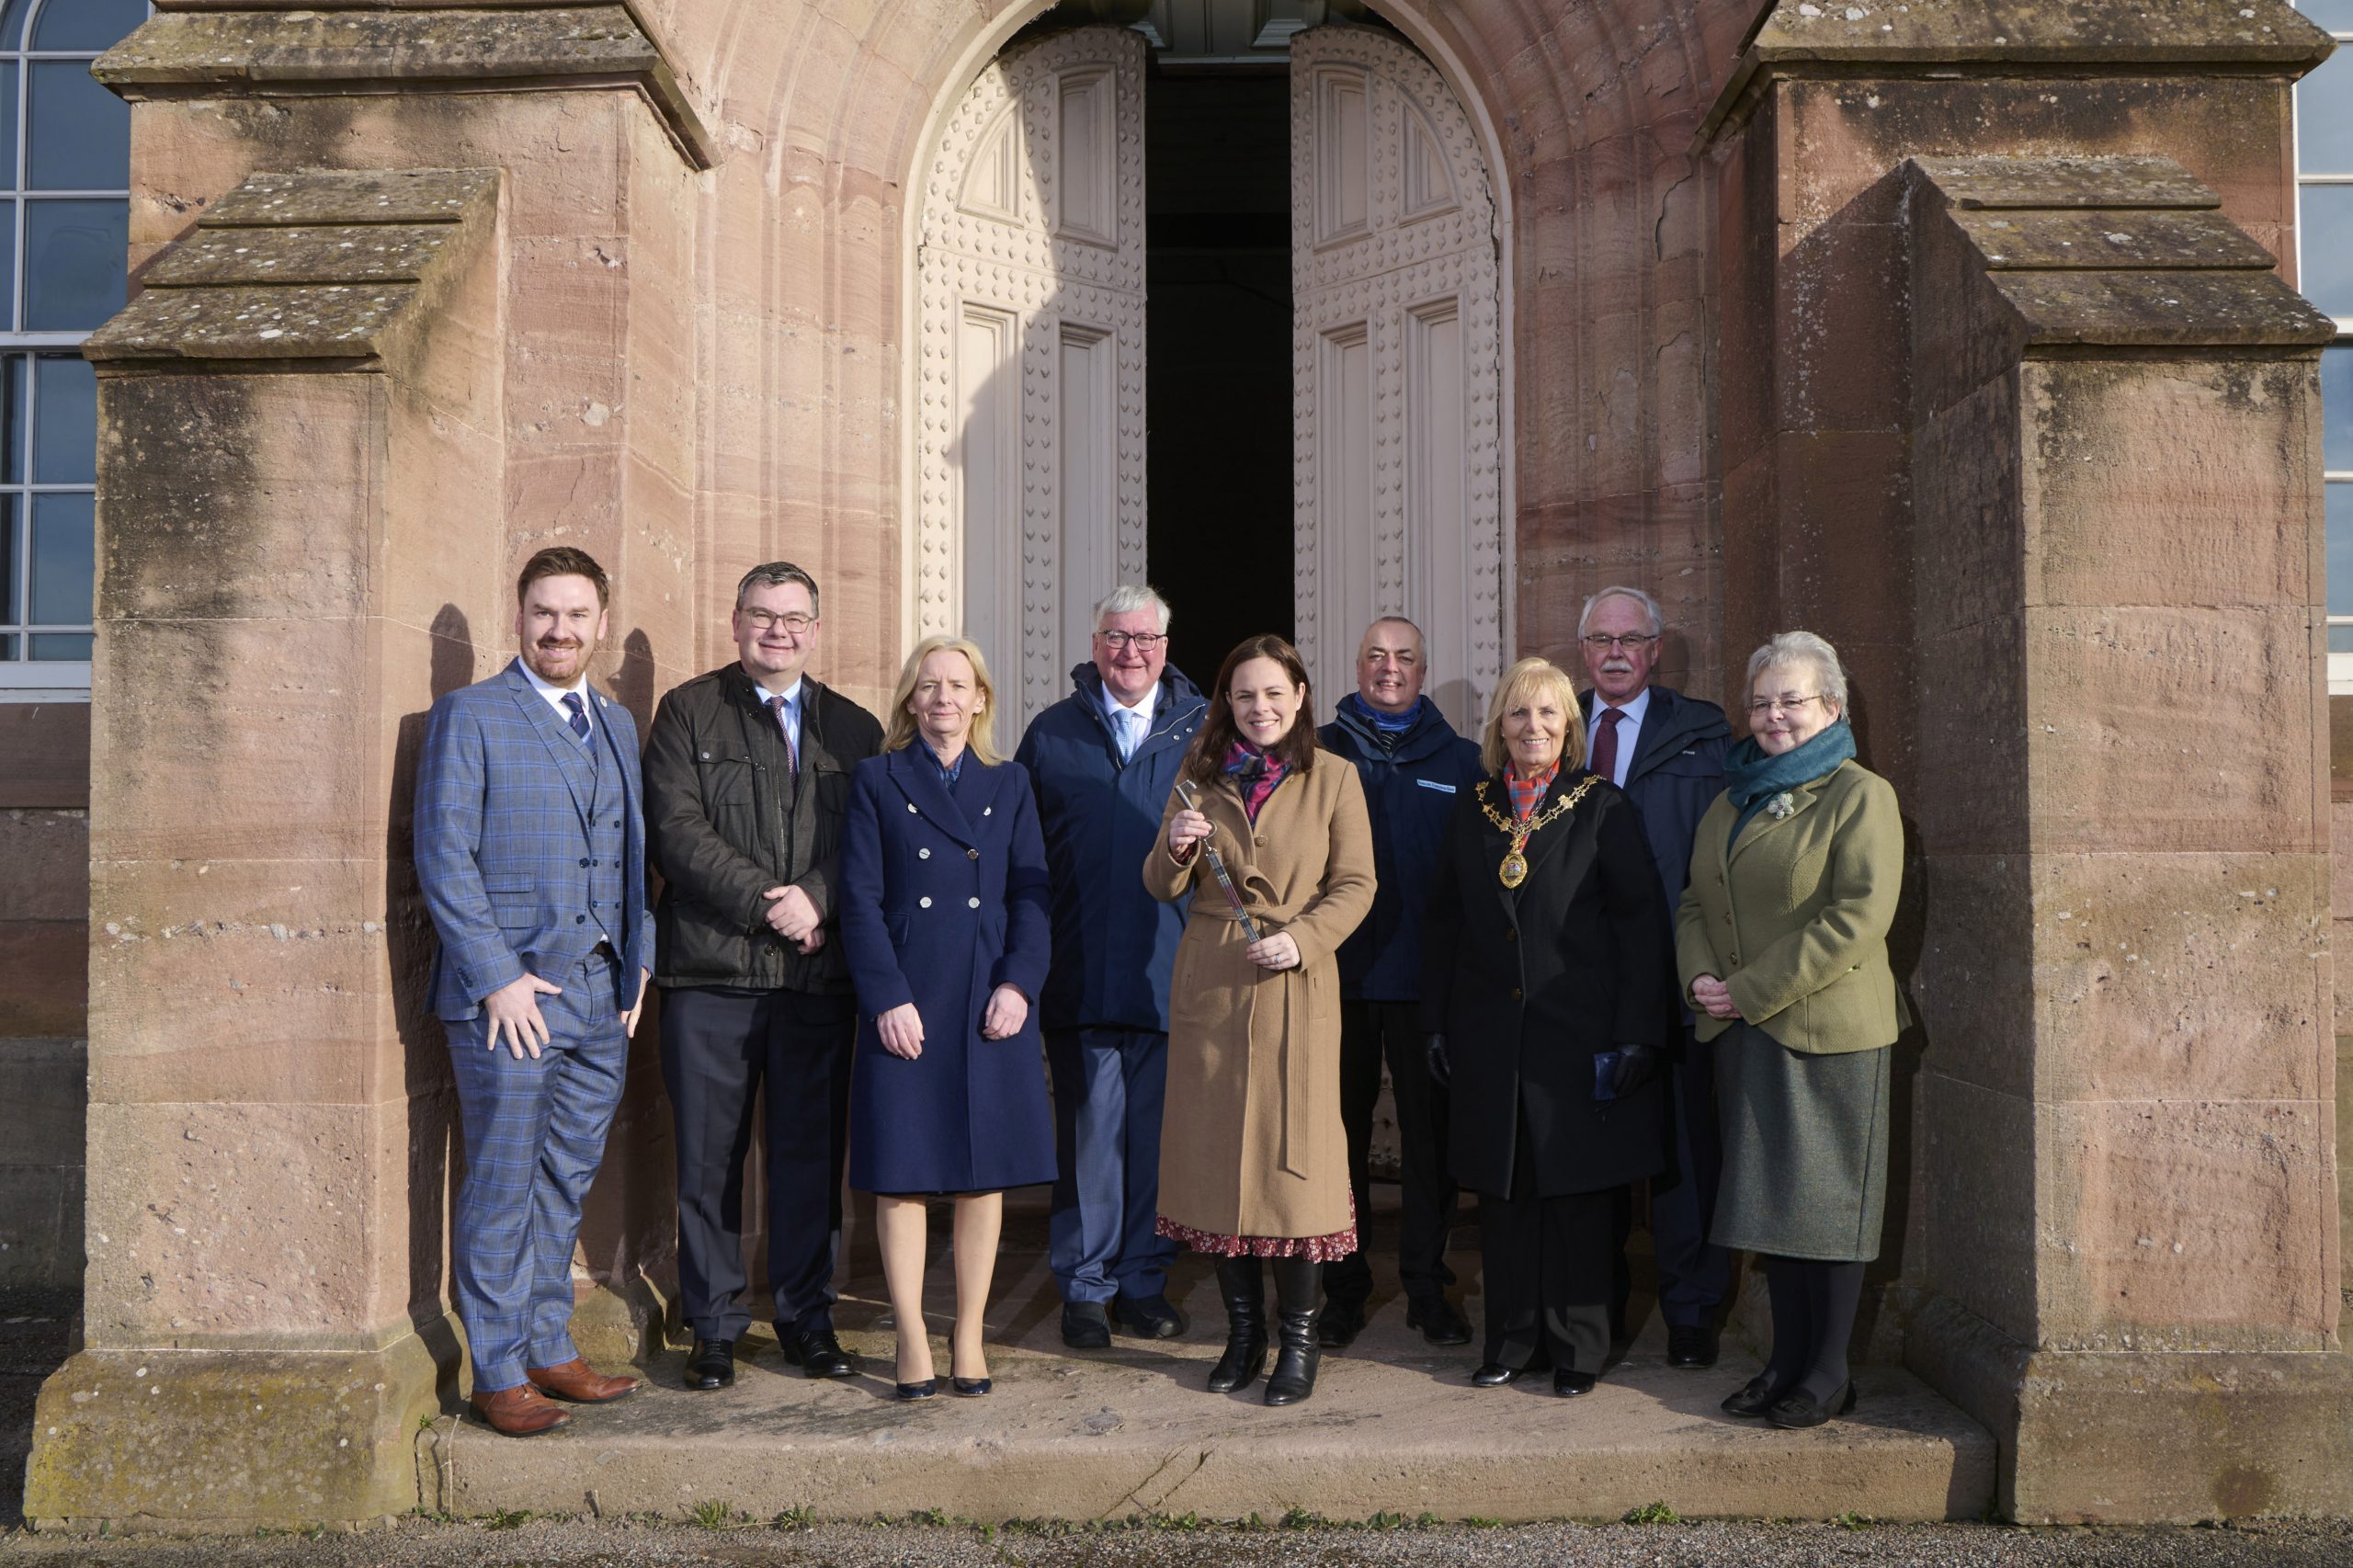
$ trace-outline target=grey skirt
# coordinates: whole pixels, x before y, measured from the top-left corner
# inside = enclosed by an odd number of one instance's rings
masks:
[[[1737,1021],[1714,1041],[1723,1162],[1711,1239],[1724,1247],[1818,1261],[1870,1261],[1879,1254],[1884,1206],[1889,1138],[1892,1051],[1884,1048],[1839,1054],[1809,1054],[1788,1050],[1759,1027]]]

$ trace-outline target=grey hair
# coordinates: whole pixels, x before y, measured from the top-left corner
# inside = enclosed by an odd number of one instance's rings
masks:
[[[1636,602],[1644,611],[1648,619],[1651,637],[1664,636],[1665,624],[1661,608],[1652,596],[1638,588],[1623,585],[1610,585],[1598,590],[1585,600],[1578,623],[1577,633],[1580,640],[1586,634],[1591,618],[1599,604],[1611,597],[1623,597]]]
[[[1148,608],[1156,611],[1160,631],[1165,635],[1169,630],[1174,617],[1166,601],[1150,585],[1120,585],[1095,607],[1095,623],[1097,630],[1107,616],[1131,613]]]
[[[810,595],[813,617],[818,614],[820,596],[816,582],[805,570],[790,562],[778,561],[756,565],[745,574],[739,582],[735,596],[735,608],[741,609],[746,597],[754,588],[779,586],[796,584],[804,587]]]
[[[1834,647],[1827,641],[1812,632],[1800,630],[1776,634],[1751,655],[1747,668],[1747,694],[1753,699],[1757,677],[1768,669],[1803,662],[1816,666],[1821,688],[1819,694],[1834,701],[1843,715],[1847,704],[1847,684],[1843,666]]]

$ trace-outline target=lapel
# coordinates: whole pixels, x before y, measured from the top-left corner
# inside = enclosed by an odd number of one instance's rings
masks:
[[[619,705],[591,684],[586,687],[588,703],[595,709],[595,737],[602,744],[606,759],[609,763],[614,788],[625,808],[631,803],[631,772],[625,756],[620,734],[612,720]]]
[[[968,848],[979,847],[978,835],[955,797],[945,788],[928,756],[920,749],[922,742],[915,741],[888,756],[887,772],[905,798],[923,815]],[[968,771],[980,766],[968,753],[964,767]]]
[[[1625,787],[1629,788],[1656,763],[1666,743],[1672,740],[1679,751],[1681,743],[1671,722],[1674,704],[1672,695],[1665,688],[1653,685],[1647,688],[1650,699],[1639,732],[1637,751],[1628,766]]]
[[[596,769],[582,750],[579,741],[524,674],[519,658],[509,665],[506,679],[511,694],[545,746],[571,796],[584,826],[588,823],[593,806],[588,794],[593,788]],[[597,723],[597,731],[607,731],[608,725]]]
[[[1742,831],[1737,843],[1730,846],[1723,858],[1726,865],[1774,833],[1799,820],[1815,806],[1828,782],[1838,777],[1839,769],[1834,769],[1831,773],[1790,790],[1793,808],[1788,816],[1776,820],[1768,810],[1760,809]]]

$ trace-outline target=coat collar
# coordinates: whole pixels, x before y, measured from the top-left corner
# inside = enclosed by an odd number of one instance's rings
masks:
[[[1768,810],[1760,811],[1742,831],[1737,842],[1722,846],[1722,855],[1726,865],[1772,833],[1798,820],[1817,805],[1826,786],[1840,776],[1847,767],[1855,766],[1850,759],[1830,772],[1786,791],[1791,798],[1791,811],[1785,816],[1776,818]]]
[[[1637,753],[1626,769],[1627,787],[1658,765],[1665,757],[1676,755],[1696,742],[1729,738],[1730,725],[1722,711],[1712,704],[1689,698],[1673,689],[1653,682],[1647,688],[1651,699],[1637,736]],[[1599,699],[1589,687],[1583,695],[1582,710],[1589,723]]]
[[[967,803],[988,803],[996,769],[984,766],[968,753],[957,792],[951,792],[944,784],[931,760],[912,744],[886,754],[885,773],[919,812],[968,848],[979,847],[979,835],[962,807]]]

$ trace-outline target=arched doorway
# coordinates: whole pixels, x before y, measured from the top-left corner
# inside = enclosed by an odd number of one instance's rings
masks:
[[[1289,287],[1277,313],[1263,289],[1246,309],[1188,316],[1163,350],[1192,374],[1151,374],[1153,305],[1145,270],[1173,253],[1172,219],[1149,199],[1173,176],[1193,187],[1249,179],[1204,117],[1164,116],[1154,122],[1189,143],[1145,148],[1146,96],[1158,79],[1137,29],[1081,26],[1016,41],[985,67],[947,118],[926,178],[918,260],[914,630],[964,630],[993,653],[1012,719],[1021,722],[1065,691],[1064,671],[1086,654],[1089,607],[1112,583],[1152,575],[1177,605],[1179,664],[1206,679],[1238,631],[1282,630],[1301,642],[1324,709],[1348,687],[1358,631],[1376,614],[1406,613],[1429,633],[1436,695],[1458,724],[1471,726],[1503,660],[1506,549],[1495,210],[1487,164],[1463,110],[1430,62],[1387,28],[1335,24],[1285,37],[1288,143],[1268,152],[1283,160]],[[1284,377],[1279,324],[1288,318],[1288,463],[1260,461],[1284,437],[1263,394]],[[1154,405],[1146,385],[1182,388]]]

